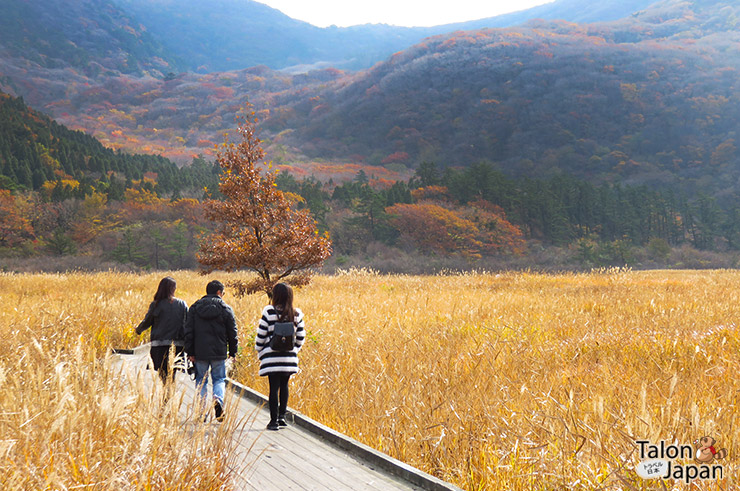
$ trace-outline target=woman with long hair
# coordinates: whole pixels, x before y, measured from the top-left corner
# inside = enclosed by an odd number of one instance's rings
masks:
[[[184,345],[184,328],[188,307],[184,301],[175,297],[176,281],[171,277],[167,276],[160,281],[157,291],[144,319],[136,328],[136,333],[141,334],[151,326],[151,341],[150,354],[154,367],[158,372],[162,380],[165,384],[168,379],[174,380],[174,369],[170,375],[170,352],[172,347],[176,358],[182,356]]]
[[[285,418],[289,394],[288,383],[291,375],[298,372],[298,354],[305,338],[305,332],[303,314],[300,309],[293,307],[293,292],[291,287],[284,283],[278,283],[273,287],[271,301],[271,305],[264,306],[257,330],[255,345],[260,361],[259,376],[268,376],[269,386],[269,397],[270,421],[266,429],[275,430],[287,425]],[[273,349],[270,342],[275,330],[275,324],[279,322],[291,322],[295,329],[295,341],[292,349],[280,350]]]

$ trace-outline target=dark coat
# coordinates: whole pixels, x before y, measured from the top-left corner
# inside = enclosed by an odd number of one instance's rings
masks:
[[[236,323],[233,311],[217,294],[204,296],[193,304],[189,309],[185,326],[185,350],[188,356],[193,356],[198,360],[224,360],[229,356],[236,356],[238,344]]]
[[[174,298],[171,302],[166,300],[151,303],[144,319],[136,328],[136,333],[140,334],[150,327],[152,328],[151,337],[151,344],[155,346],[174,344],[181,347],[184,343],[184,327],[188,310],[187,304],[182,299]]]

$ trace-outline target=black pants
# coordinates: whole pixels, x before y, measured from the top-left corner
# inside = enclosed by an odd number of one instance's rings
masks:
[[[271,420],[271,422],[276,422],[279,417],[284,417],[287,407],[289,393],[288,382],[291,375],[290,373],[268,373],[269,387],[269,405]]]
[[[169,368],[170,350],[173,346],[150,346],[150,353],[153,363],[154,369],[157,370],[163,382],[167,382],[168,378],[174,381],[175,373],[174,369],[170,375]],[[184,346],[174,346],[175,354],[175,358],[181,355],[184,349]]]

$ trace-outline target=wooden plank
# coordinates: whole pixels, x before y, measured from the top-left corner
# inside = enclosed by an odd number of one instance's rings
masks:
[[[422,489],[389,474],[325,441],[307,429],[292,425],[277,431],[266,431],[265,427],[269,419],[269,413],[260,402],[237,396],[233,391],[227,391],[225,405],[227,422],[223,423],[234,427],[232,455],[230,461],[233,470],[232,483],[237,490],[309,490],[342,489],[376,491]],[[177,373],[176,378],[176,397],[183,397],[180,412],[186,430],[192,431],[203,422],[194,420],[196,393],[195,383],[185,373]],[[148,351],[139,349],[132,355],[116,355],[121,365],[135,371],[146,370]],[[214,432],[219,430],[219,423],[208,421]],[[154,383],[157,377],[147,377],[148,383]]]
[[[262,438],[279,448],[289,448],[291,454],[300,456],[301,460],[300,464],[294,462],[303,472],[335,477],[339,482],[346,486],[361,487],[368,489],[386,489],[398,485],[397,479],[379,472],[371,466],[340,450],[319,440],[320,444],[317,444],[317,438],[309,432],[296,426],[290,426],[275,432],[265,432]],[[259,427],[262,423],[266,424],[269,418],[264,410],[264,416],[258,417],[255,423]]]
[[[331,446],[325,445],[316,445],[314,437],[300,428],[291,427],[279,431],[276,439],[282,440],[285,446],[289,446],[294,453],[305,456],[306,463],[302,466],[309,472],[321,474],[333,477],[346,487],[383,490],[398,484],[396,479],[379,473],[371,467],[351,456],[343,453]]]
[[[390,476],[407,485],[432,491],[462,491],[460,488],[435,477],[401,461],[346,436],[294,410],[290,410],[288,415],[295,425],[307,431],[323,443],[338,449],[341,453],[351,456],[375,470]],[[231,389],[242,397],[259,404],[264,404],[266,400],[265,396],[247,387],[228,379],[227,383]]]
[[[282,472],[291,472],[291,469],[305,478],[299,483],[311,489],[319,485],[331,488],[344,488],[378,490],[393,488],[398,484],[392,479],[376,472],[350,456],[341,454],[337,450],[322,444],[317,446],[315,437],[298,428],[289,428],[274,432],[263,431],[252,450],[262,454],[256,467],[258,472],[262,471],[262,465],[271,466]],[[255,425],[261,426],[270,418],[264,416],[256,418]]]
[[[287,458],[292,465],[306,476],[332,477],[338,482],[331,484],[344,488],[377,490],[394,489],[401,485],[402,489],[416,489],[392,476],[387,475],[335,447],[317,439],[315,435],[295,425],[275,431],[265,431],[261,438],[266,444],[258,445],[255,450],[260,451],[265,450],[269,455],[280,452],[279,458]],[[253,427],[264,428],[269,420],[269,412],[263,407],[253,422]],[[244,407],[260,408],[262,404],[250,403],[242,399]],[[290,449],[286,457],[281,453],[285,448]],[[299,460],[295,460],[296,455]]]

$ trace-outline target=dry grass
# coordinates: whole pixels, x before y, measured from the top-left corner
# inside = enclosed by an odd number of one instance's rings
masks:
[[[737,374],[740,343],[736,321],[740,316],[740,272],[641,272],[607,271],[601,273],[552,275],[520,274],[415,277],[357,274],[334,278],[322,277],[297,295],[297,303],[305,309],[310,340],[302,355],[303,372],[292,381],[291,405],[320,421],[426,471],[468,489],[664,489],[655,481],[642,481],[632,470],[638,461],[635,439],[689,444],[707,433],[730,451],[723,483],[703,482],[698,488],[730,490],[737,481],[733,442],[740,442]],[[246,382],[265,390],[264,382],[255,379],[255,362],[239,375]],[[670,489],[674,480],[662,482]]]
[[[0,294],[3,306],[0,310],[0,407],[0,490],[76,489],[123,490],[230,489],[229,476],[232,464],[227,457],[231,442],[227,437],[235,422],[222,429],[182,420],[182,395],[164,398],[164,390],[152,371],[124,372],[115,366],[115,357],[106,356],[109,346],[120,347],[133,344],[132,322],[141,315],[143,283],[129,288],[140,279],[131,275],[102,274],[98,275],[0,275]]]
[[[319,278],[296,295],[296,303],[306,314],[309,339],[301,355],[302,372],[291,381],[291,406],[318,420],[424,470],[468,489],[671,489],[675,481],[642,481],[633,471],[638,460],[635,439],[689,443],[707,433],[729,450],[723,482],[702,482],[692,489],[732,489],[738,484],[734,442],[740,442],[738,392],[740,273],[732,271],[692,272],[641,272],[605,271],[600,273],[551,275],[523,274],[436,276],[381,276],[366,272]],[[109,274],[46,276],[36,275],[0,276],[0,334],[6,342],[0,345],[0,378],[3,383],[0,445],[3,461],[0,471],[18,490],[102,482],[98,489],[115,489],[114,482],[126,482],[131,489],[147,489],[147,475],[160,477],[154,489],[167,489],[166,466],[195,470],[186,477],[219,480],[225,468],[185,462],[179,442],[146,444],[145,431],[153,438],[169,438],[171,433],[146,424],[157,413],[144,395],[105,402],[117,387],[100,358],[108,346],[125,347],[138,343],[132,332],[162,275]],[[236,366],[235,378],[264,392],[267,383],[256,375],[257,362],[250,343],[265,297],[233,298],[227,291],[226,300],[235,307],[243,349]],[[178,295],[190,304],[202,295],[207,279],[194,273],[177,273]],[[168,429],[166,416],[155,420]],[[234,275],[213,275],[228,282]]]

